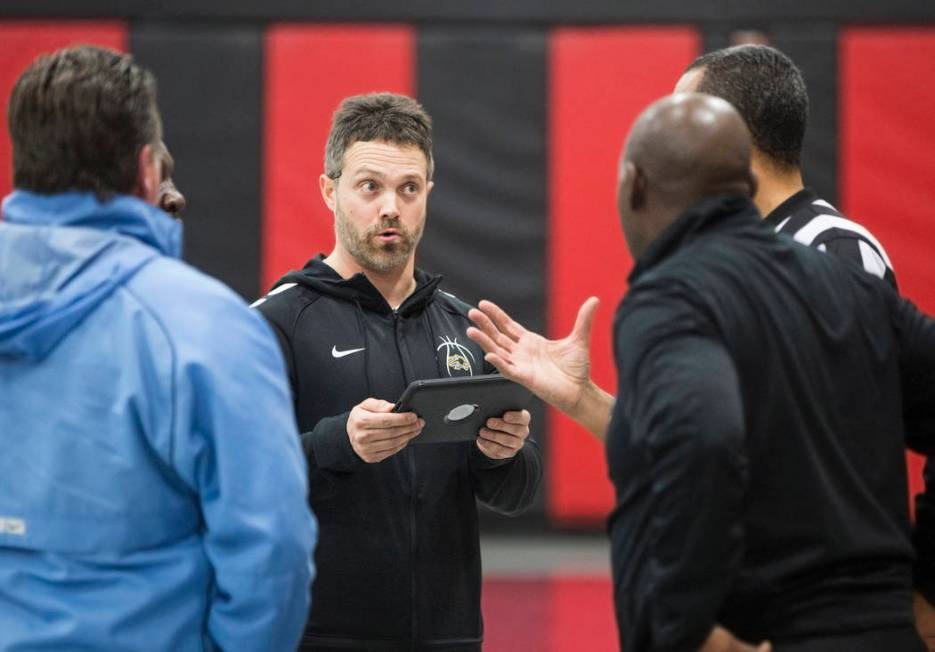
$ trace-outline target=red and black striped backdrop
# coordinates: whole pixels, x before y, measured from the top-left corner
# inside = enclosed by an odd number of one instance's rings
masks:
[[[614,195],[617,158],[624,135],[636,114],[650,101],[670,91],[681,70],[703,49],[726,44],[726,31],[691,23],[656,26],[566,26],[537,22],[372,24],[132,20],[33,22],[0,19],[0,92],[5,116],[8,93],[17,75],[38,53],[74,43],[96,43],[131,52],[158,75],[166,139],[177,160],[177,183],[190,200],[186,220],[186,259],[231,285],[247,299],[258,297],[278,275],[333,245],[332,218],[319,199],[318,182],[330,116],[342,96],[385,89],[418,96],[436,121],[437,176],[419,265],[445,275],[448,289],[471,302],[490,297],[532,328],[559,335],[569,330],[580,302],[593,293],[603,298],[594,340],[594,374],[608,389],[614,384],[608,328],[631,264],[616,220]],[[826,23],[776,25],[770,36],[803,67],[811,89],[812,117],[804,168],[812,186],[878,235],[892,257],[903,293],[935,314],[935,278],[930,257],[935,244],[935,77],[935,22],[924,27],[835,25]],[[612,496],[600,445],[566,419],[537,406],[535,417],[548,460],[548,487],[532,521],[569,526],[601,523]],[[0,135],[0,194],[10,191],[10,145],[5,129]]]

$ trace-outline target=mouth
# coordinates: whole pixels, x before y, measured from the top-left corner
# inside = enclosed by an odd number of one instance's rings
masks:
[[[385,243],[396,242],[400,241],[402,238],[401,234],[395,229],[386,229],[379,232],[377,236],[380,241]]]

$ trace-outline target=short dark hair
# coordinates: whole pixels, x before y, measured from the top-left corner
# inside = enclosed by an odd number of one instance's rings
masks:
[[[415,145],[424,153],[427,163],[427,179],[431,180],[434,168],[432,149],[432,125],[431,118],[420,104],[410,97],[391,93],[375,93],[349,97],[344,100],[334,114],[325,152],[325,175],[336,180],[341,174],[345,152],[355,142],[381,141],[398,145]]]
[[[161,124],[156,103],[156,82],[151,73],[134,63],[130,56],[92,46],[79,46],[40,56],[20,76],[12,91],[8,112],[8,121],[13,149],[13,178],[16,188],[47,194],[73,190],[94,192],[102,199],[132,192],[136,184],[139,152],[146,145],[153,145],[161,139]]]
[[[762,45],[740,45],[705,54],[697,58],[686,70],[704,69],[697,91],[721,97],[731,103],[741,114],[752,134],[755,146],[783,169],[800,167],[801,151],[808,118],[808,97],[805,83],[801,72],[789,57],[773,47]]]

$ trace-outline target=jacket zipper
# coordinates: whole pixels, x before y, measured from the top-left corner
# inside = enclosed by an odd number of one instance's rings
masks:
[[[416,565],[416,554],[417,550],[416,541],[417,530],[416,515],[416,493],[417,489],[415,461],[413,449],[407,446],[405,450],[410,477],[409,517],[410,541],[410,611],[411,616],[410,649],[416,651],[417,631],[417,595],[416,584],[417,580]],[[399,325],[399,315],[398,310],[393,310],[394,336],[397,351],[404,379],[404,384],[408,386],[409,380],[400,344]]]

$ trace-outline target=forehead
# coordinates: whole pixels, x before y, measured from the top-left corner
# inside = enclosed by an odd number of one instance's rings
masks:
[[[394,176],[416,176],[424,179],[427,174],[427,160],[425,155],[417,145],[401,145],[379,141],[356,141],[345,150],[343,169],[344,174],[352,175],[364,171],[389,177]]]
[[[704,67],[699,67],[688,71],[682,75],[676,84],[674,91],[676,93],[682,93],[695,92],[697,89],[704,75]]]

